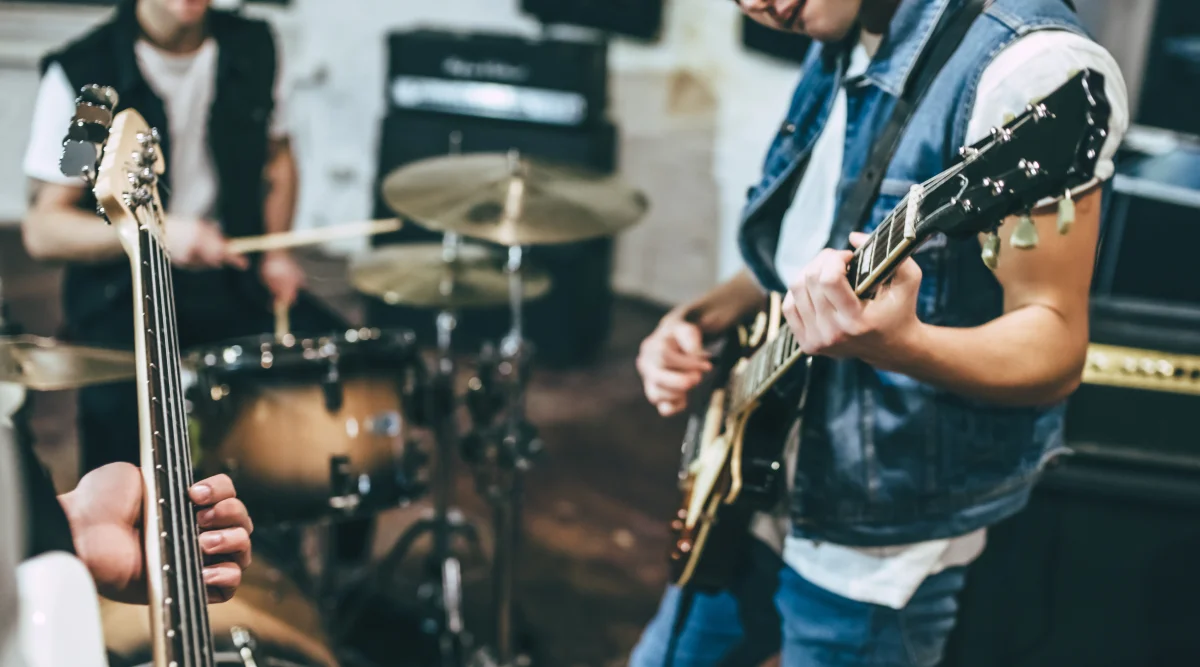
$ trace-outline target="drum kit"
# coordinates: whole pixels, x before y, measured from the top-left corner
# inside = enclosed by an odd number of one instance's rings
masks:
[[[522,479],[543,450],[536,427],[527,420],[523,403],[535,353],[523,330],[522,304],[552,290],[551,276],[528,261],[528,247],[580,241],[615,234],[639,222],[648,207],[643,195],[613,177],[510,152],[453,154],[412,163],[389,174],[381,186],[386,203],[403,219],[442,235],[442,243],[384,245],[350,262],[348,279],[357,292],[394,304],[435,309],[437,340],[425,349],[411,332],[365,328],[334,332],[275,332],[185,351],[184,363],[191,375],[188,396],[192,442],[201,472],[228,472],[259,526],[361,520],[430,495],[432,509],[408,528],[359,588],[368,592],[388,579],[420,536],[432,536],[422,593],[425,630],[437,638],[439,667],[528,665],[531,659],[515,646],[513,623],[514,569],[521,517]],[[36,390],[63,389],[133,377],[133,355],[25,336],[0,338],[0,380]],[[478,544],[475,529],[455,506],[456,458],[471,466],[479,491],[493,508],[495,545],[492,556],[491,645],[477,646],[463,620],[461,564],[453,546],[456,535]],[[460,310],[505,305],[511,310],[511,328],[501,340],[486,344],[474,360],[465,392],[457,391],[460,370],[450,349]],[[353,623],[361,610],[362,596],[349,595],[326,625]],[[394,220],[355,224],[365,235],[397,228]],[[303,242],[276,237],[265,245],[276,248],[327,239],[309,232]],[[435,447],[431,457],[419,444],[422,431]]]

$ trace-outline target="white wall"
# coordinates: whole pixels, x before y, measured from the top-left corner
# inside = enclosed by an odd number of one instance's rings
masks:
[[[619,39],[610,47],[611,115],[621,129],[621,175],[650,196],[651,211],[644,223],[620,238],[615,279],[618,290],[669,303],[690,297],[736,269],[738,261],[732,239],[737,212],[796,78],[796,67],[745,53],[740,47],[735,6],[710,0],[674,0],[668,2],[662,39],[654,45]],[[378,129],[384,110],[385,36],[390,31],[421,26],[537,34],[538,24],[519,13],[517,0],[340,0],[294,0],[288,9],[250,4],[248,12],[271,18],[281,38],[294,91],[290,104],[303,182],[296,226],[310,227],[366,218],[371,212]],[[27,4],[0,4],[0,84],[13,93],[0,113],[0,220],[17,221],[25,206],[20,164],[36,80],[34,65],[41,54],[105,17],[102,9]],[[347,242],[331,249],[353,252],[364,244]]]

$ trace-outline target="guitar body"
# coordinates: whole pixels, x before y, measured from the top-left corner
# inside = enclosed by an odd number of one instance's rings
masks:
[[[693,417],[683,444],[684,460],[680,474],[682,502],[671,524],[673,534],[669,577],[672,584],[709,590],[725,588],[740,569],[752,536],[747,529],[755,512],[774,510],[778,503],[785,472],[783,449],[796,407],[795,394],[783,389],[803,382],[803,371],[790,371],[787,381],[742,407],[734,404],[731,381],[759,348],[779,334],[782,325],[776,302],[769,313],[760,314],[752,331],[740,330],[728,340],[716,364],[719,386],[708,395],[706,411]]]
[[[16,569],[20,604],[19,630],[22,650],[27,667],[108,667],[96,591],[91,575],[81,561],[66,552],[50,552],[25,561]]]

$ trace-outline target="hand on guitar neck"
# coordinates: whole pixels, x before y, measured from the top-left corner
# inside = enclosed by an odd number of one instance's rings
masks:
[[[870,361],[873,355],[890,347],[890,341],[904,338],[919,322],[916,312],[917,297],[922,277],[922,271],[913,259],[907,258],[897,268],[891,280],[880,288],[872,300],[862,300],[856,295],[847,277],[847,270],[852,257],[852,251],[825,249],[805,267],[796,283],[791,285],[783,301],[782,312],[800,348],[808,354],[839,358],[858,358]],[[869,240],[867,234],[855,232],[850,234],[850,243],[856,249]]]
[[[99,468],[85,475],[74,490],[58,497],[69,522],[76,551],[94,578],[99,592],[106,597],[121,602],[146,604],[147,596],[142,535],[143,487],[140,470],[131,464],[115,463]],[[191,487],[189,495],[199,511],[200,545],[209,563],[203,572],[210,602],[224,602],[231,598],[241,581],[242,571],[251,561],[250,536],[253,526],[245,507],[236,497],[232,481],[226,475],[218,475],[198,482]]]

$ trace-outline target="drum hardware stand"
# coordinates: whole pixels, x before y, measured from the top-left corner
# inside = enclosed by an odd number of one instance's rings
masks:
[[[463,667],[463,658],[474,641],[465,628],[462,616],[462,587],[461,564],[452,547],[453,536],[462,535],[476,554],[482,553],[476,529],[453,504],[455,484],[454,461],[459,442],[454,385],[456,369],[452,352],[452,336],[457,324],[455,313],[447,308],[436,316],[438,353],[435,369],[424,392],[425,414],[434,434],[438,454],[432,488],[433,509],[412,525],[399,537],[391,550],[375,569],[372,584],[386,581],[422,534],[429,533],[433,536],[433,546],[427,560],[426,579],[418,585],[418,596],[425,605],[422,630],[437,637],[441,667]],[[454,288],[454,265],[461,244],[457,234],[445,233],[443,241],[443,258],[450,269],[443,280],[442,290],[448,292]],[[349,628],[360,611],[356,609],[349,614],[343,613],[343,628]]]
[[[477,481],[481,494],[493,505],[495,540],[493,563],[493,580],[494,646],[482,648],[471,657],[471,667],[523,667],[531,664],[531,657],[515,648],[513,622],[515,563],[519,543],[524,472],[532,467],[533,460],[544,451],[535,427],[525,419],[524,395],[534,347],[524,338],[521,313],[522,284],[520,271],[524,252],[519,245],[509,249],[506,270],[509,276],[512,328],[501,341],[494,375],[500,379],[498,387],[494,385],[490,365],[481,364],[481,372],[471,383],[472,394],[467,401],[476,430],[467,440],[478,450],[468,457],[477,461]],[[491,357],[491,349],[485,349],[484,359]]]

